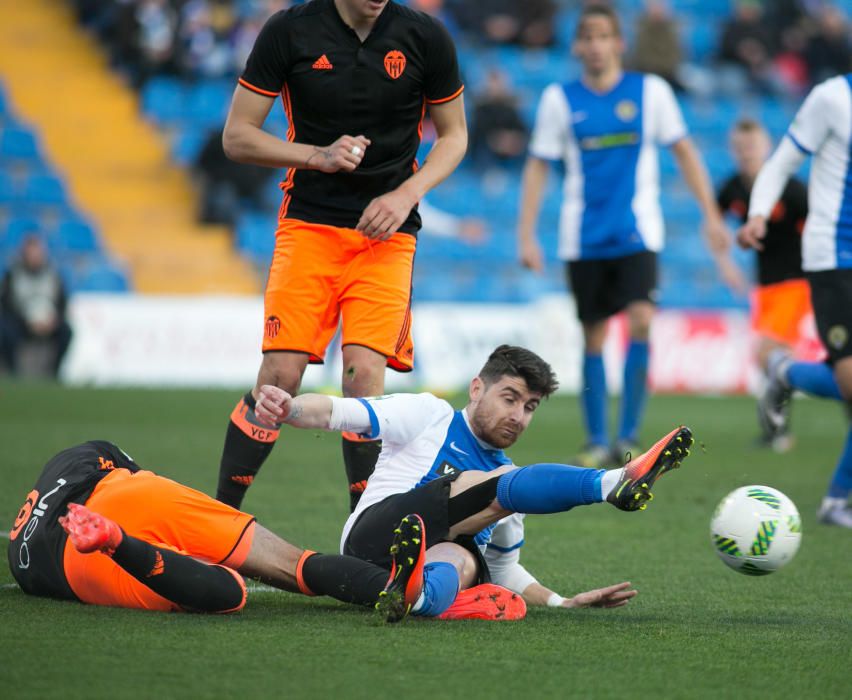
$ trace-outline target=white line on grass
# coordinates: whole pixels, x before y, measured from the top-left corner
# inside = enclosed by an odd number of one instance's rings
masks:
[[[5,531],[1,531],[3,532],[0,532],[0,539],[10,539],[10,532]]]
[[[4,584],[0,585],[0,588],[4,589],[8,589],[19,588],[18,584],[14,583],[10,583],[12,584]]]
[[[247,582],[247,590],[251,592],[281,592],[281,590],[264,584],[253,582]]]

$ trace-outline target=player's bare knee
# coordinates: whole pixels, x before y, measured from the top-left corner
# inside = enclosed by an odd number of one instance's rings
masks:
[[[426,563],[442,562],[451,564],[457,570],[461,590],[474,586],[479,577],[479,565],[476,559],[470,551],[459,545],[449,542],[443,542],[428,548],[426,555]]]
[[[297,394],[299,390],[303,373],[308,362],[308,356],[301,353],[273,352],[266,352],[264,356],[258,376],[256,389],[265,384],[275,385],[293,395]]]
[[[385,357],[371,351],[356,353],[344,353],[343,363],[342,390],[345,397],[358,397],[380,395],[384,390],[384,380],[386,361]]]

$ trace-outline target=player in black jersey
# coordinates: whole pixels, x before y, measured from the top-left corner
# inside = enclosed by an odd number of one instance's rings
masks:
[[[366,605],[376,604],[383,590],[402,589],[395,608],[385,610],[391,622],[403,618],[424,587],[421,521],[412,515],[397,526],[392,581],[388,570],[351,557],[319,554],[293,546],[255,522],[255,518],[221,503],[200,492],[141,468],[115,444],[104,441],[92,441],[64,450],[49,460],[23,504],[9,533],[8,562],[14,578],[27,594],[79,601],[92,604],[165,611],[236,612],[246,604],[245,575],[280,588],[309,595],[329,595],[345,602]]]
[[[807,214],[807,187],[797,179],[790,179],[768,222],[762,248],[757,251],[757,285],[752,296],[752,326],[758,338],[755,353],[759,365],[765,372],[770,354],[780,348],[790,353],[800,340],[803,322],[811,312],[809,287],[802,270],[801,253],[801,235]],[[751,119],[741,119],[732,129],[730,140],[732,153],[737,163],[737,171],[723,183],[718,194],[719,205],[722,210],[737,217],[742,224],[746,221],[752,185],[757,174],[769,154],[771,144],[768,134],[759,123]],[[762,441],[778,451],[786,451],[793,445],[788,432],[776,434],[763,428]]]
[[[350,398],[383,394],[385,366],[404,372],[413,368],[410,307],[412,268],[419,221],[416,203],[458,165],[468,144],[456,51],[446,29],[436,19],[388,0],[314,0],[273,15],[260,33],[234,95],[223,138],[226,153],[236,161],[287,169],[273,257],[265,295],[264,355],[255,388],[240,401],[231,416],[221,462],[217,498],[237,508],[279,434],[259,424],[253,412],[259,386],[271,383],[295,395],[308,362],[321,362],[342,317],[343,393]],[[353,509],[374,467],[380,445],[344,434],[343,451]],[[276,99],[280,97],[289,122],[286,141],[260,129]],[[437,140],[421,168],[415,157],[427,108],[437,130]]]

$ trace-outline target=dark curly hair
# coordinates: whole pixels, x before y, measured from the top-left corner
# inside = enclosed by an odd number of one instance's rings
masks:
[[[536,354],[529,350],[521,347],[504,344],[496,348],[491,354],[479,373],[479,377],[488,385],[496,382],[505,376],[518,377],[524,380],[531,391],[539,393],[544,397],[551,395],[558,387],[556,376],[549,364]]]

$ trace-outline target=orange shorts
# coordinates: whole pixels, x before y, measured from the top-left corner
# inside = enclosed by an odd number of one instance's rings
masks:
[[[413,366],[413,344],[411,334],[411,285],[416,238],[399,232],[386,241],[373,241],[354,230],[282,218],[276,233],[276,244],[265,295],[265,321],[262,351],[286,350],[308,353],[311,363],[320,363],[342,317],[342,345],[363,345],[385,356],[389,367],[399,371],[410,371]]]
[[[800,330],[803,318],[811,312],[810,288],[806,279],[794,279],[774,284],[758,286],[753,293],[752,306],[752,326],[755,332],[761,335],[791,346],[795,345],[800,337]]]
[[[118,469],[100,481],[85,505],[89,508],[117,522],[127,534],[163,548],[192,556],[207,563],[221,564],[237,570],[244,562],[252,545],[255,528],[254,517],[224,504],[200,492],[148,471],[131,472]],[[102,605],[165,611],[180,610],[178,606],[157,594],[114,563],[110,557],[100,553],[80,554],[68,540],[64,550],[63,561],[65,576],[73,592],[83,602]]]

